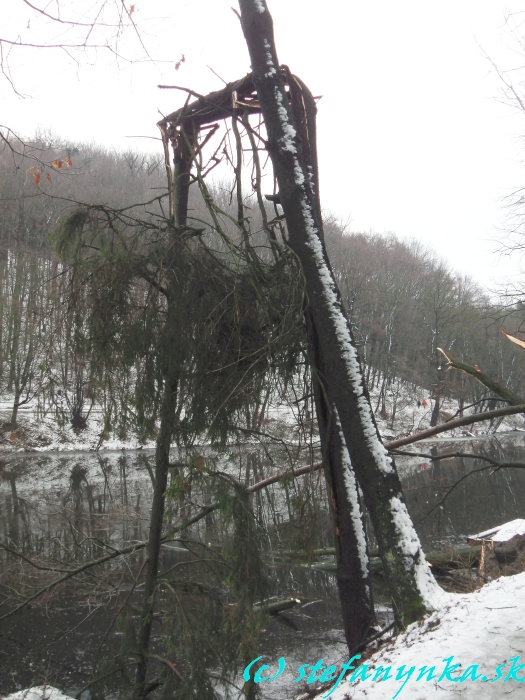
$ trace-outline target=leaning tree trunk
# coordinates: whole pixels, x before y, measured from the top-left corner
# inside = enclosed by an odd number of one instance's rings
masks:
[[[366,641],[375,618],[369,569],[369,557],[364,523],[359,501],[356,482],[336,408],[328,403],[326,394],[317,372],[321,363],[318,352],[319,344],[310,314],[306,311],[305,316],[312,369],[312,379],[321,443],[324,471],[328,489],[334,536],[337,566],[336,577],[341,606],[345,638],[350,651],[358,650]]]
[[[303,84],[292,76],[288,76],[290,98],[284,87],[283,71],[278,64],[273,35],[273,23],[264,0],[239,0],[242,26],[251,58],[254,82],[258,95],[268,136],[267,146],[279,187],[280,200],[286,219],[290,246],[299,258],[304,272],[310,311],[318,340],[322,369],[320,373],[329,403],[336,408],[353,467],[372,521],[397,619],[400,624],[406,625],[422,616],[437,600],[440,590],[427,566],[419,540],[407,511],[398,474],[393,463],[381,442],[373,416],[355,345],[324,246],[316,170],[314,128],[315,105],[311,94]]]

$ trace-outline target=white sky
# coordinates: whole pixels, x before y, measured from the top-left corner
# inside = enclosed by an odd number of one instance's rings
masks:
[[[323,206],[350,224],[351,231],[392,231],[403,237],[416,237],[432,248],[458,271],[486,284],[505,281],[518,265],[517,257],[510,261],[493,254],[496,234],[505,226],[502,198],[523,182],[521,134],[525,134],[525,115],[499,102],[501,84],[483,54],[484,50],[503,68],[516,68],[525,63],[525,52],[513,52],[509,35],[503,28],[506,10],[521,10],[516,0],[396,0],[268,0],[274,23],[279,58],[318,95],[324,95],[318,106],[318,143]],[[155,148],[155,141],[123,138],[133,134],[157,136],[156,125],[160,113],[175,111],[185,99],[180,92],[157,90],[158,83],[184,85],[204,94],[223,85],[207,65],[229,82],[249,72],[249,58],[238,20],[230,9],[235,0],[137,0],[135,18],[145,29],[144,41],[152,56],[166,63],[119,64],[104,50],[80,55],[78,66],[62,51],[15,48],[9,58],[12,79],[25,99],[16,96],[5,79],[0,80],[1,122],[27,136],[42,126],[60,136],[122,147]],[[1,37],[35,43],[72,41],[61,26],[44,21],[21,0],[3,0]],[[91,5],[83,0],[63,0],[60,4],[63,18]],[[130,55],[139,50],[131,34],[121,42],[122,53]],[[57,14],[57,1],[32,0],[51,14]],[[187,59],[177,72],[173,66],[183,53]]]

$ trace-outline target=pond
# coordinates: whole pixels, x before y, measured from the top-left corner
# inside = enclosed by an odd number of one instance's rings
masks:
[[[412,451],[435,455],[456,455],[446,459],[434,462],[424,457],[397,458],[409,510],[423,545],[428,550],[467,545],[467,536],[525,515],[525,468],[511,468],[494,471],[489,462],[479,459],[467,458],[461,454],[477,454],[501,462],[525,462],[525,438],[522,433],[511,433],[506,435],[479,440],[465,439],[435,443],[421,443],[412,446]]]
[[[4,540],[30,560],[45,567],[51,562],[77,566],[114,548],[147,539],[153,456],[148,451],[130,453],[11,455],[5,458],[0,475],[0,524]],[[301,689],[292,681],[299,666],[323,658],[333,664],[346,660],[347,652],[340,624],[340,609],[334,578],[330,573],[306,568],[285,555],[289,549],[307,547],[314,532],[316,547],[331,546],[330,526],[321,475],[318,471],[282,487],[270,487],[254,495],[254,511],[268,539],[264,560],[269,582],[268,596],[297,598],[301,603],[284,613],[270,617],[258,643],[259,655],[266,655],[276,663],[281,656],[287,660],[287,671],[274,683],[262,689],[269,699],[285,700]],[[73,696],[92,679],[91,669],[107,627],[104,652],[117,648],[126,632],[115,623],[115,616],[131,593],[133,577],[128,573],[139,569],[143,554],[129,555],[123,567],[113,569],[111,582],[94,579],[91,591],[87,578],[79,588],[74,583],[51,589],[15,615],[0,622],[0,695],[46,680]],[[443,461],[433,461],[425,456],[396,458],[411,514],[426,551],[465,545],[467,536],[512,519],[525,516],[525,469],[503,469],[492,473],[485,462],[460,456],[459,452],[473,452],[499,460],[518,461],[525,456],[525,439],[519,434],[488,440],[421,443],[410,450],[425,455],[457,454]],[[228,536],[215,514],[209,515],[164,548],[162,567],[186,566],[200,547],[219,554]],[[260,481],[281,465],[285,457],[260,455],[252,445],[223,454],[213,463],[248,483]],[[4,552],[0,554],[3,593],[16,583],[26,592],[37,589],[56,576],[56,572],[38,571]],[[214,495],[201,485],[175,503],[167,518],[178,518],[186,508],[214,500]],[[384,626],[392,617],[379,580],[375,594],[379,623]],[[156,629],[158,644],[162,634],[162,622]],[[16,592],[11,595],[10,605],[17,604]]]

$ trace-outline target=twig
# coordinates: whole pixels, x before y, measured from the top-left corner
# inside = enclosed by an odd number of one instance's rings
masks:
[[[133,553],[147,546],[148,541],[144,541],[132,546],[112,552],[112,553],[98,559],[87,562],[81,566],[71,570],[64,575],[36,591],[33,595],[26,599],[14,609],[0,616],[0,622],[21,610],[31,602],[61,583],[93,567],[107,562],[119,556]],[[17,552],[12,552],[18,556],[20,556]]]
[[[492,464],[472,471],[462,477],[451,486],[443,498],[434,506],[427,512],[428,513],[415,523],[416,525],[422,522],[428,518],[434,510],[438,508],[445,502],[448,497],[457,486],[473,474],[479,473],[487,470],[492,468]]]
[[[149,557],[145,557],[138,573],[134,580],[129,592],[122,604],[114,615],[101,640],[98,646],[93,663],[93,667],[95,667],[100,651],[112,628],[116,620],[128,602],[133,592],[138,584],[145,566],[149,560]]]

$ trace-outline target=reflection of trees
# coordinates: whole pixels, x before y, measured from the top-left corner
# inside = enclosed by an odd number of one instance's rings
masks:
[[[17,467],[16,490],[28,503],[26,515],[29,524],[26,554],[31,560],[60,568],[58,561],[72,569],[89,564],[88,552],[95,559],[114,548],[124,552],[124,559],[117,555],[79,575],[76,584],[60,595],[90,596],[96,606],[113,597],[118,610],[129,593],[126,605],[128,623],[133,624],[134,582],[126,572],[128,563],[135,572],[141,567],[133,553],[133,540],[144,544],[139,510],[141,501],[147,503],[151,485],[145,465],[150,456],[143,452],[138,455],[99,455],[78,460],[63,457],[52,461],[47,457],[31,460],[32,469]],[[276,568],[270,569],[270,595],[296,595],[302,599],[334,598],[334,579],[321,572],[313,572],[291,567],[275,556],[275,549],[297,549],[301,527],[309,517],[316,526],[317,546],[325,545],[329,527],[325,497],[319,495],[319,473],[313,472],[304,479],[290,479],[280,484],[271,484],[253,492],[253,505],[258,525],[272,546],[266,550]],[[458,536],[515,517],[508,507],[517,508],[513,493],[522,488],[525,474],[502,470],[490,476],[469,476],[436,512],[418,526],[422,537],[430,542]],[[216,590],[205,558],[220,570],[225,569],[223,547],[228,544],[230,533],[221,525],[223,517],[218,508],[202,515],[200,519],[179,534],[180,540],[175,546],[193,551],[193,554],[163,549],[162,570],[175,569],[164,577],[183,603],[188,594],[195,615],[207,609],[199,585],[205,590]],[[179,453],[174,477],[183,474],[186,479],[192,478],[192,489],[185,491],[181,502],[177,492],[168,527],[179,528],[182,509],[192,508],[192,514],[201,505],[217,500],[220,475],[209,479],[206,469],[229,472],[248,487],[274,475],[286,459],[282,447],[263,450],[250,444],[224,454],[217,461],[208,461],[198,454],[192,459]],[[465,459],[434,461],[428,458],[429,469],[405,478],[409,506],[414,520],[420,520],[458,478],[484,466],[484,462]],[[486,453],[496,459],[517,460],[524,448],[494,443],[493,450]],[[40,473],[50,488],[30,492],[27,486]],[[167,588],[160,595],[160,607],[166,611],[172,599]],[[3,482],[3,493],[13,502],[10,482]],[[164,627],[155,623],[155,634],[163,639]],[[44,581],[52,579],[49,572],[43,572]],[[184,587],[190,584],[194,587],[188,592]],[[104,551],[97,543],[106,544]],[[439,446],[442,455],[446,448]]]
[[[82,561],[91,556],[99,556],[98,543],[115,547],[132,540],[141,540],[143,535],[140,517],[140,491],[149,492],[149,485],[141,475],[129,490],[129,471],[137,472],[139,461],[125,457],[115,460],[116,466],[109,458],[98,455],[98,469],[93,469],[93,462],[85,459],[73,463],[70,457],[54,459],[49,457],[12,460],[8,466],[0,462],[0,482],[5,485],[2,490],[5,507],[0,516],[6,542],[17,543],[16,550],[28,555],[37,555],[61,564],[71,560]]]
[[[27,502],[17,494],[16,481],[20,474],[16,467],[7,468],[4,462],[0,462],[0,476],[2,480],[7,481],[10,485],[11,494],[5,496],[5,506],[6,520],[4,524],[4,530],[6,539],[19,550],[24,553],[31,550],[31,533],[29,525]]]
[[[523,493],[525,488],[525,465],[522,460],[523,446],[495,441],[478,449],[478,458],[442,447],[433,449],[432,454],[416,453],[423,458],[434,458],[428,470],[409,475],[403,480],[409,509],[423,541],[430,543],[447,539],[453,541],[497,524],[523,516],[523,508],[516,494]],[[438,450],[440,455],[449,454],[449,458],[436,460]]]

